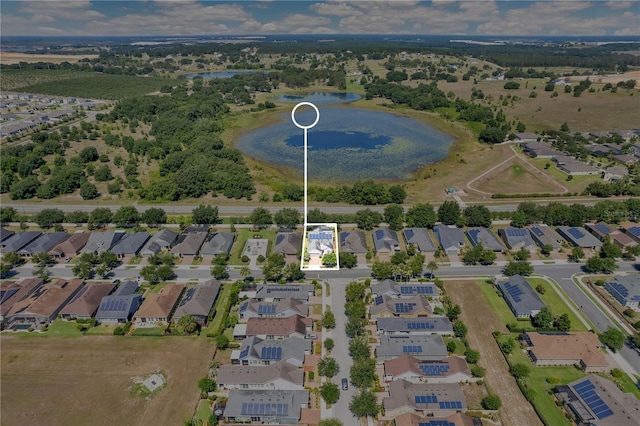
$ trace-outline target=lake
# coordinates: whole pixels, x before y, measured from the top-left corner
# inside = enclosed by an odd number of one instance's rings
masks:
[[[413,171],[446,158],[453,139],[448,136],[417,120],[384,112],[368,111],[350,108],[320,108],[320,119],[316,126],[308,130],[308,179],[326,180],[393,179],[410,178]],[[236,147],[248,155],[271,163],[294,168],[302,175],[304,158],[303,145],[303,130],[291,123],[290,112],[282,115],[279,123],[249,132],[237,140]],[[312,123],[315,119],[315,112],[308,109],[295,112],[298,123]]]
[[[186,79],[187,78],[202,77],[203,79],[220,78],[230,78],[236,75],[254,74],[259,73],[265,74],[269,72],[265,71],[260,71],[256,70],[254,71],[220,71],[197,73],[193,73],[185,74]]]
[[[313,92],[299,95],[287,94],[280,94],[274,99],[275,101],[296,103],[303,102],[310,102],[319,105],[324,105],[338,103],[346,103],[355,101],[361,99],[361,96],[357,94],[348,92]]]

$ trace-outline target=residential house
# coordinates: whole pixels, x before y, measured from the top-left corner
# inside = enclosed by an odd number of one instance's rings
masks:
[[[523,276],[519,275],[514,275],[507,281],[499,282],[498,287],[504,297],[505,301],[513,313],[518,318],[529,318],[538,314],[545,305],[539,297],[536,292],[529,284]]]
[[[87,242],[91,234],[92,233],[80,231],[73,234],[67,239],[57,245],[48,252],[51,256],[59,258],[64,257],[74,257],[78,255]]]
[[[320,226],[307,233],[308,244],[306,248],[306,252],[313,255],[322,256],[325,254],[333,252],[335,248],[335,244],[334,229],[327,226]]]
[[[547,225],[543,224],[534,224],[536,225],[531,225],[528,229],[530,233],[531,237],[540,248],[542,248],[546,245],[551,246],[554,251],[559,251],[562,247],[563,239],[557,232]]]
[[[299,424],[302,409],[308,407],[309,401],[309,392],[305,390],[230,390],[223,414],[224,422],[237,423],[259,423],[284,425],[288,424],[295,425]]]
[[[60,312],[60,317],[67,319],[74,319],[78,318],[85,319],[93,317],[96,313],[103,298],[112,292],[116,284],[101,282],[91,282],[84,285]]]
[[[455,413],[445,417],[435,417],[431,416],[423,417],[413,413],[405,413],[394,418],[395,426],[438,426],[442,425],[447,426],[482,426],[484,422],[479,418],[471,417],[461,413]]]
[[[396,232],[390,229],[386,228],[382,228],[374,231],[373,234],[374,248],[375,246],[376,253],[388,253],[392,254],[400,250],[400,244]]]
[[[600,376],[590,374],[589,376],[576,380],[566,385],[559,385],[554,390],[556,397],[573,417],[575,424],[582,426],[590,425],[607,426],[640,425],[640,401],[632,393],[623,393],[616,384]]]
[[[340,251],[344,253],[364,254],[368,251],[364,232],[360,230],[351,230],[349,231],[342,231],[340,234]]]
[[[256,336],[267,339],[280,339],[290,337],[294,337],[305,338],[312,329],[313,320],[307,317],[303,317],[299,315],[292,315],[292,316],[281,318],[249,318],[246,324],[237,324],[234,328],[234,337],[242,338],[242,336]]]
[[[409,355],[404,355],[384,362],[384,378],[385,382],[389,382],[400,379],[415,383],[427,382],[432,383],[458,383],[472,380],[472,375],[465,359],[457,356],[450,356],[438,361],[422,361]]]
[[[404,355],[410,355],[422,361],[439,361],[447,357],[447,350],[441,335],[435,334],[431,335],[381,335],[379,346],[375,348],[377,364]]]
[[[588,232],[585,228],[581,227],[559,226],[557,230],[559,234],[573,245],[583,248],[589,248],[594,250],[602,246],[602,242],[594,236]]]
[[[545,142],[539,142],[528,142],[525,144],[521,145],[524,153],[534,158],[552,158],[558,156],[564,155],[563,153],[554,148],[549,144]]]
[[[15,233],[14,231],[3,228],[0,228],[0,243],[1,243],[13,236]]]
[[[540,137],[540,136],[534,133],[526,132],[518,132],[514,134],[515,136],[515,140],[522,143],[526,146],[537,143],[537,142]]]
[[[602,171],[602,176],[603,180],[609,182],[613,182],[622,180],[629,175],[628,169],[625,167],[613,166],[615,167],[610,167]]]
[[[615,227],[603,221],[594,224],[588,223],[584,227],[603,243],[609,237],[610,242],[622,249],[633,246],[637,244],[632,238]]]
[[[220,366],[217,370],[216,382],[219,388],[227,390],[236,389],[255,389],[266,390],[270,389],[285,390],[303,390],[304,378],[304,370],[286,362],[282,361],[268,365],[226,365]]]
[[[173,320],[177,323],[184,315],[191,315],[201,327],[205,327],[210,312],[216,301],[221,289],[221,281],[212,279],[203,283],[187,287],[184,295],[174,313]]]
[[[58,279],[50,283],[40,286],[27,297],[15,303],[6,315],[7,325],[12,328],[19,328],[30,327],[37,329],[47,325],[56,318],[63,307],[68,303],[84,284],[83,280],[79,279],[66,280],[62,279]]]
[[[217,232],[212,235],[204,245],[201,250],[200,254],[204,256],[215,256],[221,254],[229,254],[235,239],[235,233],[231,232]]]
[[[398,283],[392,280],[388,279],[370,286],[371,292],[374,297],[387,295],[388,296],[398,298],[402,298],[411,297],[416,295],[427,296],[437,296],[439,292],[437,287],[434,283],[418,282],[414,282]]]
[[[498,234],[503,240],[509,250],[517,251],[523,248],[531,253],[535,253],[537,250],[537,246],[527,229],[523,228],[509,227],[498,230]]]
[[[495,235],[489,229],[482,227],[478,227],[476,228],[470,228],[466,230],[466,234],[469,239],[474,247],[481,243],[484,249],[488,249],[495,252],[502,252],[504,248]]]
[[[638,162],[639,158],[634,155],[630,154],[618,154],[620,155],[615,155],[613,156],[613,160],[622,165],[626,167],[628,167],[632,166]]]
[[[301,301],[308,302],[310,296],[314,296],[315,290],[313,284],[289,284],[285,285],[269,284],[262,284],[257,286],[257,289],[254,298],[256,300],[264,301],[268,302],[273,301],[278,301],[289,298],[294,298]]]
[[[0,280],[0,289],[2,295],[0,299],[0,320],[4,320],[8,313],[15,304],[29,297],[32,293],[40,288],[45,283],[41,278],[30,278],[22,280],[19,284],[12,281]]]
[[[282,254],[289,261],[300,261],[300,256],[302,248],[303,237],[301,233],[293,232],[279,232],[276,237],[275,244],[272,253],[277,254]]]
[[[171,247],[177,239],[179,234],[175,232],[165,228],[157,232],[151,237],[143,248],[139,253],[144,257],[151,256],[157,254],[163,250],[169,251]]]
[[[613,280],[605,281],[605,288],[623,307],[630,308],[637,312],[640,312],[640,275],[636,274],[624,275],[616,275]]]
[[[628,153],[631,154],[632,154],[637,157],[640,158],[640,143],[637,143],[628,148]]]
[[[179,238],[175,246],[171,249],[171,253],[176,255],[180,257],[187,256],[195,256],[199,254],[200,248],[206,239],[208,234],[205,232],[190,232],[188,233],[183,233]]]
[[[110,251],[118,256],[118,258],[122,258],[128,255],[133,256],[137,255],[142,248],[146,242],[150,238],[150,234],[147,232],[134,232],[123,236],[110,250]]]
[[[81,253],[88,253],[99,254],[106,251],[109,251],[125,234],[125,230],[111,230],[113,231],[92,232],[85,246],[81,251]]]
[[[558,169],[569,175],[590,175],[597,174],[601,171],[594,167],[577,160],[573,157],[566,155],[552,157],[554,162],[557,164]]]
[[[623,232],[635,241],[635,242],[640,243],[640,226],[631,226],[629,227],[623,228]]]
[[[409,413],[418,414],[422,416],[431,415],[435,417],[445,417],[460,412],[466,411],[466,404],[463,389],[459,383],[414,383],[401,379],[393,381],[389,385],[389,397],[384,397],[382,403],[384,408],[385,416],[396,417],[402,414]]]
[[[536,366],[568,366],[579,364],[587,372],[604,372],[609,370],[610,366],[601,349],[603,345],[596,334],[588,332],[525,332],[522,336],[522,341],[526,345],[529,355]]]
[[[138,283],[134,281],[127,281],[120,284],[113,294],[101,298],[100,305],[96,314],[96,320],[100,323],[125,323],[131,319],[133,314],[138,310],[142,302],[142,295],[137,293]]]
[[[147,296],[138,310],[133,316],[133,320],[136,327],[144,328],[145,327],[154,327],[167,325],[171,319],[171,315],[186,285],[179,282],[175,284],[168,284],[157,293],[152,293]]]
[[[244,340],[239,350],[232,351],[231,360],[232,364],[238,364],[251,366],[262,365],[272,365],[281,362],[286,362],[296,367],[303,367],[305,356],[311,354],[312,344],[311,340],[305,340],[298,337],[291,337],[283,339],[266,339],[255,336],[251,336]]]
[[[617,155],[622,154],[622,151],[616,147],[612,147],[606,144],[588,144],[581,147],[592,155],[596,157],[605,157],[609,155]]]
[[[465,245],[465,238],[462,230],[454,226],[450,227],[443,224],[438,224],[433,229],[434,233],[436,236],[443,251],[447,254],[458,254]]]
[[[436,248],[426,228],[405,228],[403,232],[407,245],[408,246],[412,244],[422,253],[431,253],[435,252]]]
[[[378,334],[399,335],[429,335],[433,334],[448,335],[453,335],[452,325],[449,319],[445,317],[434,317],[404,318],[394,317],[392,318],[378,318],[376,322],[377,330]]]
[[[271,317],[288,317],[294,315],[299,315],[304,317],[308,316],[309,310],[309,305],[294,298],[287,298],[274,302],[266,302],[250,299],[243,301],[240,305],[238,312],[240,319]]]
[[[56,246],[68,238],[70,236],[65,232],[53,232],[51,233],[44,233],[21,249],[17,252],[22,256],[31,257],[36,254],[41,253],[47,253]]]
[[[42,231],[30,231],[26,230],[13,235],[2,242],[2,253],[13,252],[17,252],[24,247],[42,235]]]
[[[386,296],[377,296],[374,301],[374,306],[370,306],[370,316],[373,318],[398,317],[408,317],[410,318],[430,316],[432,313],[432,309],[426,297],[416,295],[406,298],[399,299]]]

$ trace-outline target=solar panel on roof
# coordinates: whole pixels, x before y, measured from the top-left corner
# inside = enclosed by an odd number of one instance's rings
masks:
[[[417,293],[420,294],[433,294],[433,287],[429,286],[418,286],[417,289]]]
[[[635,226],[628,229],[626,230],[634,236],[636,237],[640,237],[640,227],[636,226]]]
[[[250,348],[251,347],[247,346],[240,352],[240,358],[244,358],[248,355]]]
[[[422,346],[418,345],[405,345],[407,346],[403,346],[402,349],[403,353],[421,353],[422,351]]]
[[[422,422],[418,423],[418,426],[455,426],[455,423],[450,422],[446,420],[432,420],[428,422]]]
[[[258,313],[261,314],[267,314],[267,315],[276,313],[276,305],[259,305],[258,308]]]
[[[416,395],[413,400],[417,403],[437,403],[437,396],[435,395]]]
[[[284,234],[281,234],[277,235],[275,243],[277,245],[281,243],[285,238],[285,236]]]
[[[521,237],[526,235],[526,229],[518,228],[507,228],[505,231],[507,236],[514,237]]]
[[[377,296],[374,301],[375,305],[379,305],[383,303],[383,296]]]
[[[585,235],[579,228],[571,227],[573,228],[569,228],[567,231],[572,237],[576,239],[580,239],[584,237]]]
[[[405,230],[405,235],[408,240],[410,240],[412,239],[414,235],[414,231],[412,230]]]
[[[507,291],[516,302],[520,302],[521,301],[521,297],[520,297],[523,293],[519,286],[510,283],[506,283],[504,287],[508,290]]]
[[[282,348],[280,347],[263,347],[261,350],[261,359],[268,360],[277,360],[281,359],[282,355]]]
[[[598,230],[601,233],[606,235],[610,233],[611,231],[611,229],[609,225],[604,223],[598,223],[594,225],[594,228]]]
[[[409,286],[401,286],[400,289],[400,293],[403,294],[412,294],[413,292],[413,288]]]
[[[544,232],[538,227],[534,227],[530,228],[531,232],[537,236],[540,237],[544,236]]]
[[[603,419],[613,414],[613,412],[597,393],[594,384],[588,379],[582,382],[581,382],[574,386],[574,389],[599,419]]]
[[[433,329],[434,327],[433,323],[429,322],[410,322],[408,323],[407,324],[407,328],[411,330],[428,329]]]
[[[443,363],[436,363],[432,364],[428,363],[422,363],[418,365],[419,369],[423,372],[424,375],[431,376],[440,376],[449,371],[450,367],[449,364]]]
[[[439,403],[439,408],[442,409],[462,409],[462,402],[460,401],[442,401],[440,402]]]

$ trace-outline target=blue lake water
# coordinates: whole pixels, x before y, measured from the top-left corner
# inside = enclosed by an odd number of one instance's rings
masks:
[[[392,179],[410,178],[412,172],[419,168],[446,158],[453,138],[413,119],[383,112],[368,111],[350,108],[319,108],[320,116],[318,125],[308,130],[308,179],[327,180]],[[290,112],[281,116],[282,122],[246,133],[236,143],[237,148],[248,155],[275,164],[295,168],[302,176],[304,159],[303,142],[303,130],[292,124]],[[295,113],[298,123],[312,123],[316,116],[312,109],[301,110]]]
[[[312,92],[300,95],[282,94],[275,98],[276,101],[297,103],[300,102],[311,102],[315,104],[325,104],[323,105],[338,103],[346,103],[355,101],[361,99],[361,96],[357,94],[348,92]]]
[[[184,76],[188,78],[201,77],[204,79],[219,78],[230,78],[236,75],[240,75],[262,73],[269,73],[266,71],[260,71],[257,70],[253,71],[220,71],[197,73],[189,73]]]

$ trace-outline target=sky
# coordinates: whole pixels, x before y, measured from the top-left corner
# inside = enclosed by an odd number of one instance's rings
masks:
[[[640,36],[640,1],[611,0],[507,1],[475,0],[471,1],[437,0],[424,1],[382,0],[369,1],[265,0],[258,1],[138,0],[60,0],[30,1],[2,0],[0,14],[0,31],[2,36],[23,35],[64,36],[177,36],[200,35],[334,34],[381,34],[499,35],[519,36],[552,35],[593,36],[603,35]]]

